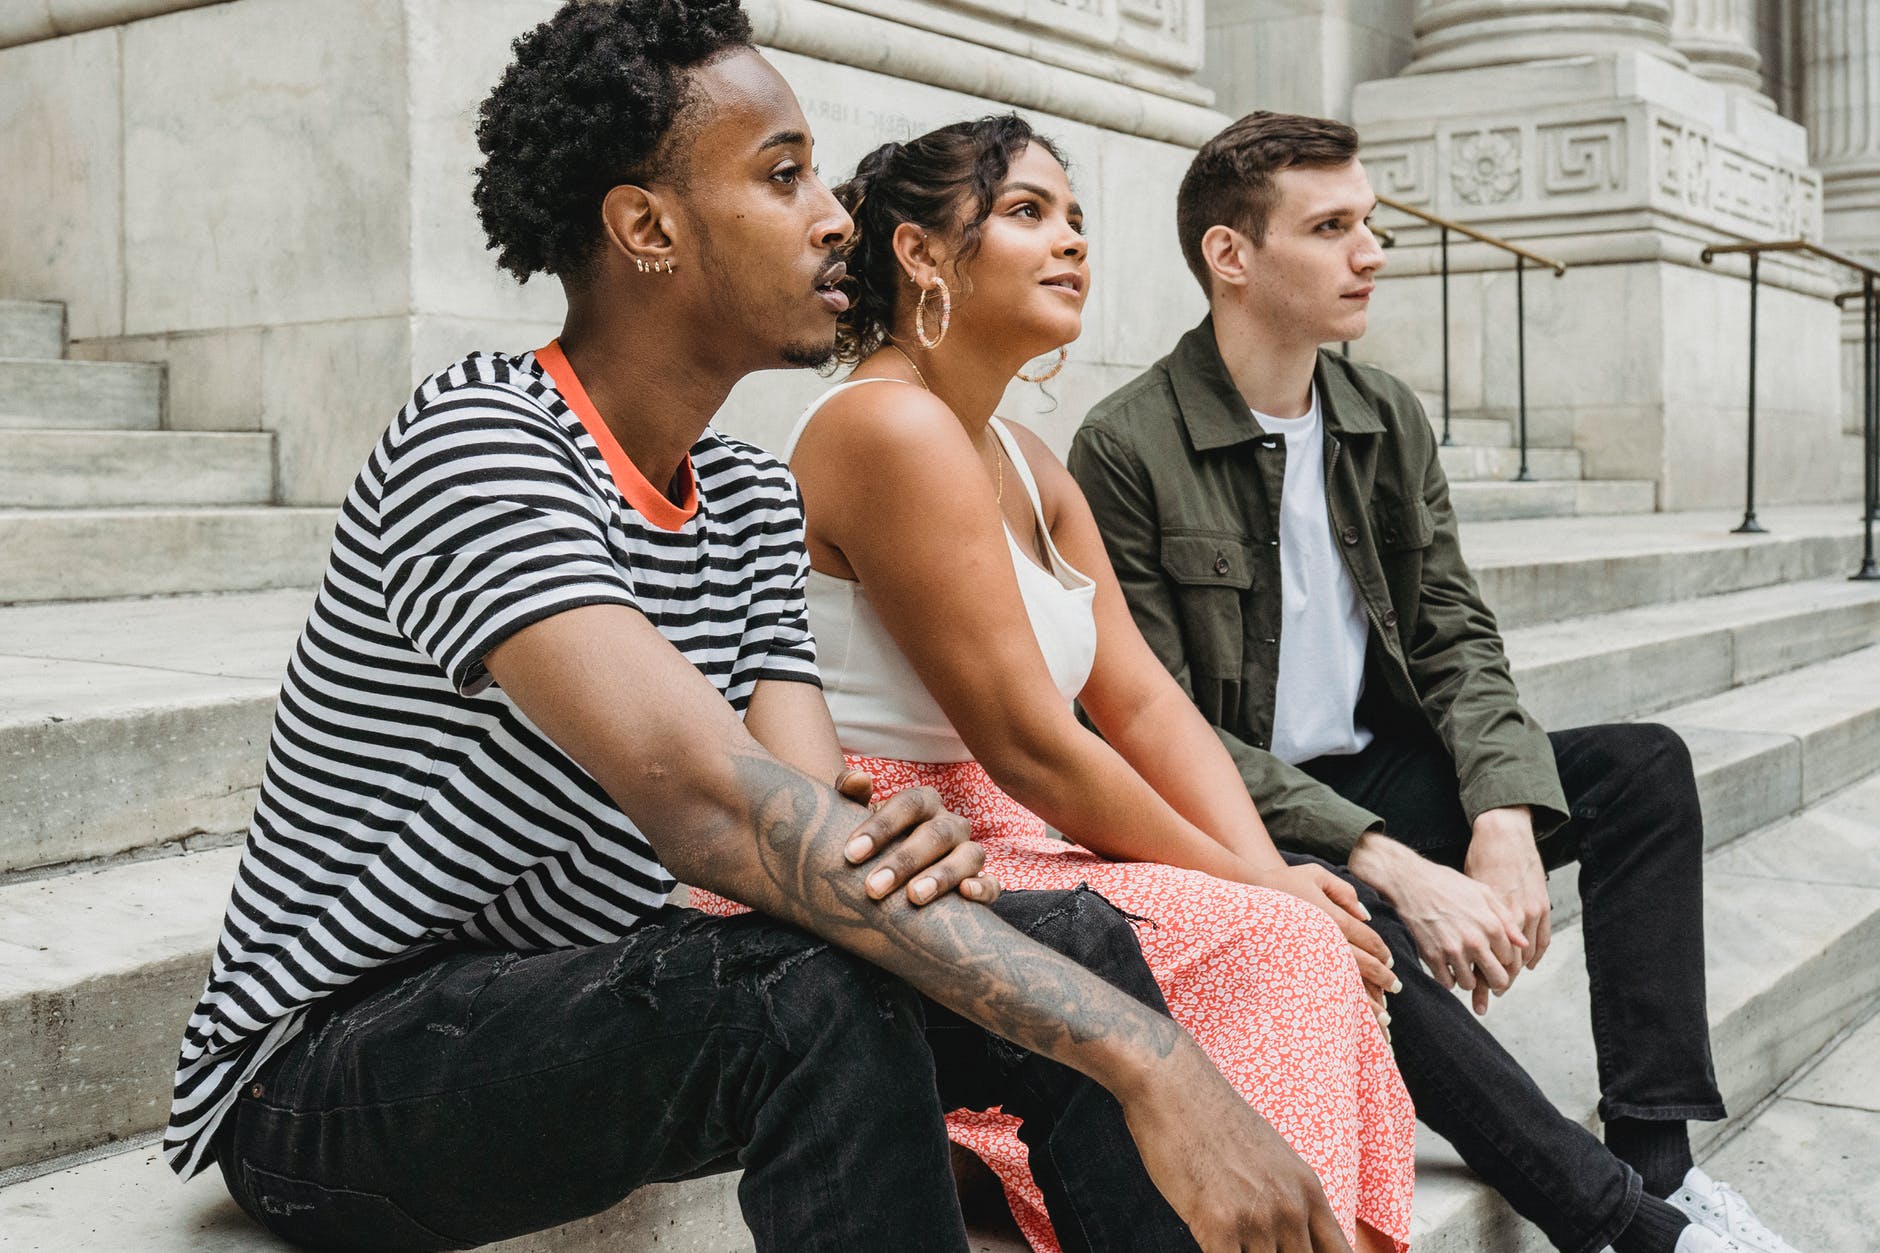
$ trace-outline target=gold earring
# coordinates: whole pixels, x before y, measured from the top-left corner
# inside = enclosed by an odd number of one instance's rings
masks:
[[[1022,381],[1030,383],[1044,383],[1055,377],[1064,367],[1068,359],[1068,346],[1060,346],[1056,363],[1047,371],[1038,375],[1028,375],[1021,369],[1015,376]]]
[[[918,341],[925,348],[931,350],[939,346],[950,327],[951,305],[950,292],[944,280],[935,275],[933,288],[923,288],[916,306],[915,328]],[[926,331],[924,314],[929,293],[936,289],[940,293],[939,331],[930,338]]]

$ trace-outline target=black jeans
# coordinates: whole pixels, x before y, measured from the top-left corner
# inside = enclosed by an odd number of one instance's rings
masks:
[[[1022,1119],[1033,1172],[1067,1250],[1194,1250],[1186,1229],[1147,1177],[1113,1096],[1076,1072],[994,1038],[882,972],[802,932],[756,915],[722,919],[668,907],[612,945],[529,954],[457,949],[423,955],[317,1007],[300,1035],[262,1067],[217,1137],[217,1158],[237,1203],[275,1234],[308,1247],[359,1250],[459,1249],[557,1225],[607,1208],[640,1186],[742,1167],[740,1205],[759,1250],[963,1250],[968,1244],[951,1177],[943,1110],[1003,1104]],[[1165,1012],[1128,920],[1093,891],[1006,894],[993,908],[1013,925]]]
[[[1577,859],[1593,1031],[1601,1090],[1600,1117],[1654,1120],[1718,1119],[1725,1115],[1711,1060],[1706,1012],[1702,904],[1702,819],[1688,750],[1674,732],[1650,723],[1575,728],[1549,735],[1572,818],[1539,845],[1549,871]],[[1562,1115],[1460,1000],[1427,975],[1406,925],[1373,891],[1359,884],[1374,926],[1391,948],[1404,990],[1390,998],[1395,1056],[1421,1119],[1454,1146],[1468,1165],[1561,1249],[1574,1253],[1602,1248],[1629,1222],[1641,1194],[1639,1177],[1579,1124]],[[1360,755],[1318,758],[1302,767],[1349,799],[1386,819],[1388,834],[1437,862],[1460,870],[1470,835],[1453,761],[1437,741],[1380,736]]]

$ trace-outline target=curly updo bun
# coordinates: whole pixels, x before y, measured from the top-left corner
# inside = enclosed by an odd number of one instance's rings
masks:
[[[538,272],[579,279],[592,257],[601,233],[600,205],[614,186],[684,173],[683,162],[674,159],[675,126],[687,108],[689,71],[723,53],[750,46],[750,23],[736,0],[571,0],[547,21],[514,41],[514,60],[481,108],[476,140],[486,160],[475,172],[474,204],[499,265],[523,282]]]
[[[1013,160],[1031,143],[1041,146],[1063,165],[1062,153],[1016,114],[1008,114],[948,125],[904,143],[885,143],[862,158],[853,177],[833,190],[856,224],[845,251],[851,307],[837,319],[836,360],[853,365],[878,349],[888,339],[904,289],[905,277],[893,250],[894,231],[905,222],[960,241],[959,261],[968,260],[977,250],[981,231]]]

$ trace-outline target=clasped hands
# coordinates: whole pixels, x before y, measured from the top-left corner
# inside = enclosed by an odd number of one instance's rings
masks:
[[[1526,805],[1486,810],[1473,822],[1471,839],[1461,873],[1428,860],[1401,844],[1379,836],[1367,836],[1353,856],[1353,870],[1388,898],[1416,940],[1422,959],[1441,986],[1469,991],[1475,1013],[1485,1015],[1491,994],[1503,995],[1522,971],[1536,967],[1551,942],[1551,912],[1544,869],[1533,832],[1531,812]]]

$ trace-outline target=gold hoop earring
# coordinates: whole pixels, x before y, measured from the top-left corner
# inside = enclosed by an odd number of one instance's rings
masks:
[[[1047,371],[1038,375],[1028,375],[1021,370],[1017,372],[1016,377],[1022,381],[1030,383],[1044,383],[1055,377],[1061,372],[1068,360],[1068,346],[1060,346],[1056,363]]]
[[[934,280],[934,288],[922,288],[915,312],[915,328],[918,341],[925,349],[932,350],[938,347],[950,328],[951,306],[950,292],[945,281],[937,276]],[[925,310],[929,293],[937,288],[939,293],[940,307],[938,333],[929,338],[925,325]]]

